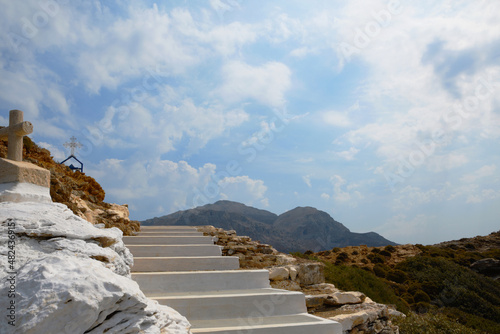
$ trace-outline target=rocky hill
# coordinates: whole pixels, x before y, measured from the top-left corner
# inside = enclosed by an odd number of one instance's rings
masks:
[[[191,226],[210,225],[228,230],[235,230],[242,235],[247,235],[253,239],[273,245],[277,250],[284,252],[302,251],[311,250],[317,251],[339,247],[355,245],[383,246],[396,244],[373,232],[367,233],[354,233],[342,224],[336,221],[327,213],[311,207],[299,207],[279,215],[267,211],[254,208],[239,203],[228,201],[218,201],[218,202],[189,210],[181,211],[162,217],[157,217],[141,222],[145,225],[184,225]]]
[[[55,162],[48,150],[41,148],[28,137],[24,137],[23,160],[34,164],[49,170],[51,174],[50,194],[53,201],[64,204],[70,208],[76,215],[94,224],[103,224],[107,227],[116,227],[122,230],[125,235],[130,235],[139,230],[140,224],[136,221],[130,221],[128,207],[125,205],[112,204],[104,202],[105,196],[105,192],[96,180],[78,171],[73,171],[66,166]],[[0,158],[6,158],[7,154],[7,140],[0,140]]]
[[[402,333],[422,333],[422,328],[427,328],[426,333],[500,333],[500,231],[486,235],[445,242],[432,246],[414,245],[403,245],[380,247],[368,247],[364,246],[337,248],[315,253],[310,252],[295,255],[320,261],[325,264],[328,282],[341,289],[354,289],[362,292],[381,303],[397,305],[398,310],[412,310],[408,319],[399,323]]]
[[[500,231],[496,231],[486,236],[478,236],[471,238],[463,238],[459,240],[456,240],[444,242],[435,245],[433,246],[444,248],[458,249],[462,249],[472,251],[476,251],[482,253],[497,249],[500,249]]]

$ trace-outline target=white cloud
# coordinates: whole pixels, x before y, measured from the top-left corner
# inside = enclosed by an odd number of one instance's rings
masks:
[[[220,96],[226,101],[230,103],[236,103],[244,101],[248,99],[253,99],[265,105],[272,107],[282,107],[285,103],[285,95],[291,84],[291,70],[285,65],[278,62],[268,62],[258,68],[239,61],[231,61],[224,66],[222,70],[224,82],[219,91]]]
[[[63,55],[69,68],[76,72],[73,83],[81,84],[90,92],[96,94],[103,88],[116,89],[126,82],[143,77],[148,74],[148,69],[160,67],[165,75],[172,76],[182,74],[208,57],[215,55],[227,57],[239,51],[241,47],[256,40],[259,28],[239,22],[221,25],[212,22],[208,16],[202,20],[194,19],[188,9],[176,8],[169,11],[161,9],[155,4],[149,8],[137,3],[127,5],[120,4],[122,11],[115,11],[102,2],[59,4],[55,15],[48,15],[41,5],[44,1],[28,0],[21,3],[11,2],[2,7],[3,15],[0,25],[3,31],[9,32],[7,38],[0,40],[0,47],[9,51],[16,51],[18,59],[34,59],[36,52],[50,52],[57,48],[58,56]],[[40,13],[39,17],[48,17],[47,21],[37,28],[35,22],[27,22]],[[22,42],[12,43],[12,36],[18,36]],[[59,96],[51,96],[55,100],[60,100]],[[25,37],[29,30],[29,38]]]
[[[305,182],[308,187],[310,188],[312,187],[311,180],[311,175],[306,175],[302,177],[304,182]]]
[[[430,171],[438,173],[443,171],[447,171],[464,165],[469,162],[469,159],[463,154],[452,153],[447,155],[434,155],[429,158],[428,167]]]
[[[224,56],[230,56],[237,52],[245,45],[254,42],[258,36],[256,30],[253,26],[237,22],[233,22],[227,25],[215,27],[208,33],[204,40],[211,45],[219,53]]]
[[[336,202],[348,204],[352,207],[356,207],[358,205],[358,201],[365,197],[357,190],[356,190],[359,186],[355,184],[348,184],[345,179],[338,175],[334,175],[334,176],[330,178],[330,181],[333,186],[333,193],[330,197],[334,199]],[[324,198],[326,196],[321,196]]]
[[[176,145],[184,139],[188,139],[186,155],[192,154],[205,146],[209,141],[222,135],[228,130],[238,126],[248,120],[248,115],[241,109],[226,110],[223,106],[216,104],[197,105],[189,98],[174,97],[174,101],[170,95],[164,94],[163,87],[159,95],[150,97],[141,104],[120,113],[120,108],[109,107],[103,119],[92,128],[106,138],[102,142],[113,147],[145,147],[148,151],[162,154],[176,149]]]
[[[70,154],[67,154],[62,150],[57,147],[45,142],[38,142],[37,144],[41,147],[46,149],[49,150],[53,158],[57,161],[62,161]]]
[[[63,114],[65,119],[70,118],[68,114],[70,109],[70,105],[63,93],[63,89],[58,83],[59,79],[57,75],[43,66],[38,64],[20,64],[16,65],[14,69],[0,63],[0,71],[2,74],[2,80],[0,80],[0,99],[12,106],[11,109],[17,109],[25,111],[25,118],[33,122],[39,119],[43,119],[42,108],[48,108],[53,112],[57,114]]]
[[[235,0],[210,0],[210,5],[219,15],[222,19],[222,17],[226,11],[227,12],[235,10],[242,8],[241,7],[239,2]]]
[[[263,206],[268,206],[268,200],[265,196],[267,189],[262,180],[254,180],[247,176],[238,176],[234,177],[226,177],[218,183],[221,188],[221,198],[239,202],[249,205],[259,204]]]
[[[290,52],[290,55],[297,58],[304,58],[309,55],[312,54],[316,53],[316,51],[311,49],[308,47],[302,47],[295,49]]]
[[[322,113],[322,120],[327,124],[337,127],[348,127],[352,125],[351,121],[348,116],[344,113],[336,111],[328,111]]]
[[[339,152],[334,152],[335,156],[347,161],[351,161],[354,160],[355,155],[360,151],[354,147],[352,147],[348,150]]]
[[[466,202],[469,203],[481,203],[485,201],[489,201],[494,200],[500,198],[500,192],[499,190],[491,189],[484,189],[482,190],[477,192],[477,193],[469,195],[467,198]]]
[[[108,159],[102,161],[97,165],[87,166],[86,172],[98,180],[109,196],[106,200],[129,204],[132,211],[142,219],[151,218],[151,212],[158,214],[166,214],[214,202],[220,199],[227,199],[244,203],[248,205],[268,206],[268,200],[266,194],[267,188],[262,180],[255,180],[247,176],[226,176],[226,171],[218,170],[214,164],[208,163],[196,169],[185,161],[156,160],[140,161],[128,160]],[[156,211],[160,205],[165,211],[160,213]]]
[[[329,125],[342,128],[349,127],[353,125],[350,115],[355,112],[360,110],[359,100],[357,102],[344,111],[331,110],[320,112],[319,114],[321,121]]]
[[[436,5],[436,11],[426,11],[424,20],[421,15],[427,6],[405,4],[403,13],[393,18],[388,26],[383,28],[378,35],[370,39],[369,45],[361,49],[355,60],[360,59],[369,67],[369,75],[358,88],[363,98],[360,102],[371,111],[369,122],[350,132],[344,137],[358,146],[368,144],[373,148],[384,163],[400,158],[407,158],[412,151],[432,139],[432,134],[439,130],[444,131],[444,137],[437,147],[436,152],[449,147],[460,137],[493,134],[500,124],[492,111],[496,97],[487,91],[483,78],[493,77],[493,81],[486,85],[493,87],[498,83],[498,67],[495,62],[488,60],[500,36],[500,23],[494,20],[491,10],[500,10],[499,4],[480,4],[475,2],[441,11],[441,5]],[[385,7],[379,2],[369,6],[363,6],[363,10],[355,15],[362,20],[345,29],[343,22],[339,31],[343,40],[351,41],[356,33],[356,27],[363,28],[364,24],[373,20],[370,13],[372,9]],[[456,103],[465,104],[475,99],[478,90],[483,96],[469,117],[453,114]],[[448,153],[460,164],[469,158],[456,151]],[[346,14],[360,3],[352,2],[341,13]],[[441,169],[437,164],[430,168]],[[460,127],[455,127],[457,121],[461,123]],[[450,121],[452,115],[458,120]],[[485,117],[492,121],[485,122]]]
[[[241,143],[241,146],[244,147],[255,145],[259,146],[265,145],[269,145],[275,138],[275,133],[281,131],[276,126],[274,122],[271,123],[266,121],[261,121],[260,124],[261,129],[253,134],[248,138]]]
[[[486,165],[482,167],[474,172],[463,176],[461,179],[462,182],[468,183],[472,183],[480,179],[494,175],[497,169],[497,165],[491,164],[493,165]]]
[[[424,204],[441,202],[446,199],[446,195],[449,190],[450,185],[447,184],[439,189],[434,188],[428,190],[424,190],[419,187],[415,186],[409,185],[405,187],[400,191],[397,194],[393,201],[393,209],[400,211],[406,211]]]
[[[164,73],[174,75],[182,73],[188,68],[198,63],[206,51],[195,44],[185,43],[183,37],[191,38],[198,33],[195,22],[187,11],[178,9],[169,13],[159,10],[155,4],[152,8],[129,7],[128,18],[114,18],[109,25],[102,26],[98,29],[80,32],[87,35],[84,40],[88,43],[79,55],[77,66],[79,74],[84,80],[86,86],[90,92],[97,93],[103,87],[115,89],[121,84],[131,79],[147,75],[147,69],[161,67]]]
[[[166,210],[163,214],[204,204],[205,199],[212,200],[205,189],[212,182],[212,177],[216,171],[216,166],[208,163],[198,168],[193,167],[184,161],[175,162],[167,160],[157,160],[141,161],[108,159],[102,161],[97,165],[88,165],[86,172],[96,178],[106,191],[109,196],[106,201],[114,201],[120,203],[128,203],[133,211],[141,218],[150,218],[150,212],[155,212],[160,204]],[[219,198],[217,193],[214,201]],[[204,198],[195,197],[198,195]]]

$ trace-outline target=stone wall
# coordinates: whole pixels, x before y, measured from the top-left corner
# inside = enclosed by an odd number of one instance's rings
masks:
[[[386,305],[376,303],[362,293],[353,291],[349,292],[338,290],[333,284],[325,283],[324,264],[295,257],[288,254],[281,253],[269,245],[254,241],[246,236],[238,236],[235,230],[226,231],[212,226],[202,226],[198,228],[206,235],[214,236],[217,245],[221,246],[223,255],[239,257],[241,269],[268,269],[270,274],[270,284],[274,288],[303,292],[306,296],[306,304],[309,313],[340,322],[343,326],[344,333],[357,333],[370,334],[374,333],[393,334],[399,333],[398,327],[393,325],[390,319],[394,316],[404,316],[403,314]]]

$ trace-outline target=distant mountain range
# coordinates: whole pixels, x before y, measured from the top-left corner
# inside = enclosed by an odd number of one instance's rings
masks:
[[[195,226],[210,225],[227,230],[236,230],[239,236],[246,235],[263,243],[269,244],[281,252],[305,251],[310,250],[317,252],[338,247],[366,245],[375,247],[397,244],[374,232],[362,233],[354,233],[342,224],[334,220],[329,214],[311,207],[299,207],[284,213],[279,216],[271,212],[250,207],[240,203],[228,201],[219,201],[215,203],[188,210],[176,212],[166,216],[151,218],[140,223],[145,226],[160,225]]]

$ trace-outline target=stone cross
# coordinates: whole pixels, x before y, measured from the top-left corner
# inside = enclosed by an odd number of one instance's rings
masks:
[[[29,122],[23,121],[23,112],[19,110],[11,110],[9,117],[9,126],[5,128],[0,129],[0,139],[7,137],[8,139],[8,154],[7,158],[14,161],[22,161],[23,147],[23,137],[33,132],[33,125]]]
[[[30,163],[22,161],[23,153],[23,137],[33,132],[33,125],[29,122],[23,122],[23,112],[18,110],[10,110],[10,118],[8,127],[0,129],[0,139],[8,137],[8,159],[0,158],[0,202],[43,202],[48,203],[52,202],[50,194],[50,171]]]

